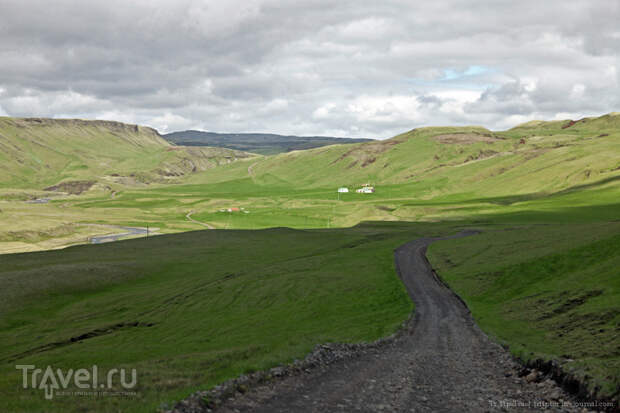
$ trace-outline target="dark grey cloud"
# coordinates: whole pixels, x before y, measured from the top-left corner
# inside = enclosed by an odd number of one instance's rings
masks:
[[[385,137],[422,125],[482,124],[499,130],[533,118],[555,119],[604,113],[620,108],[620,3],[615,0],[485,1],[457,0],[433,2],[343,0],[338,2],[318,0],[284,1],[262,0],[94,1],[0,0],[0,115],[105,118],[150,125],[164,131],[192,128],[221,131],[263,131],[285,133]]]

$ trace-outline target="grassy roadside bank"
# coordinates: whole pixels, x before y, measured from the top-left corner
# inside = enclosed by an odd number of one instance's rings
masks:
[[[538,359],[558,361],[564,371],[577,377],[598,397],[618,397],[620,386],[620,278],[617,271],[620,266],[620,221],[594,223],[570,222],[570,216],[565,216],[565,221],[542,225],[518,225],[499,231],[487,231],[469,239],[441,241],[430,246],[428,253],[429,259],[440,275],[468,304],[476,321],[483,330],[510,348],[511,352],[525,361]]]

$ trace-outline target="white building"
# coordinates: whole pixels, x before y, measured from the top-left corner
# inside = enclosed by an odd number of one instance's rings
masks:
[[[342,188],[338,188],[338,193],[348,193],[349,191],[349,189],[345,187],[340,187]]]

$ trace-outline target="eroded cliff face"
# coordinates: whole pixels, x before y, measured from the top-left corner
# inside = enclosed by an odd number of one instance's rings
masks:
[[[0,117],[0,187],[42,189],[53,187],[60,190],[65,182],[108,182],[126,185],[179,180],[186,175],[251,156],[244,152],[220,148],[191,148],[176,146],[169,143],[153,128],[112,121],[98,120],[32,118],[14,118]]]

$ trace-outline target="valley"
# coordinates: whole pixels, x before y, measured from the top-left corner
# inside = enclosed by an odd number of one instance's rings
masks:
[[[0,1],[0,413],[620,413],[620,1],[466,1],[411,2],[239,0],[125,1]]]
[[[303,359],[317,344],[371,342],[398,331],[415,309],[395,271],[393,250],[414,239],[445,236],[469,230],[480,232],[467,238],[442,240],[430,245],[427,256],[436,272],[466,303],[480,328],[526,364],[554,360],[582,384],[582,397],[617,399],[620,386],[618,343],[620,288],[617,269],[620,264],[620,113],[576,121],[530,122],[505,131],[490,131],[481,127],[436,127],[415,129],[383,141],[321,147],[266,156],[221,148],[175,146],[163,141],[156,131],[142,127],[102,121],[0,119],[0,241],[2,312],[0,323],[0,360],[4,365],[27,364],[69,366],[136,367],[140,372],[139,397],[127,400],[108,398],[96,405],[91,399],[59,398],[48,404],[36,389],[13,393],[20,379],[18,370],[0,376],[0,393],[12,411],[126,410],[147,412],[171,407],[173,402],[238,376]],[[116,239],[125,232],[128,240],[84,246],[94,240]],[[355,193],[364,185],[373,185],[375,193]],[[149,228],[152,236],[120,228]],[[76,340],[93,331],[106,332]]]
[[[92,235],[103,235],[79,224],[106,224],[143,227],[147,225],[160,228],[163,234],[201,228],[184,217],[191,211],[193,219],[218,228],[239,228],[252,229],[282,226],[297,228],[348,227],[367,220],[394,220],[427,221],[464,218],[473,215],[492,216],[509,212],[599,206],[604,210],[616,203],[620,176],[618,146],[620,116],[611,114],[599,118],[587,119],[563,129],[566,121],[523,125],[504,132],[491,132],[482,128],[422,128],[382,141],[350,145],[338,145],[265,157],[218,148],[199,148],[198,156],[192,150],[159,142],[154,157],[147,166],[129,160],[136,148],[132,143],[119,152],[110,150],[110,159],[128,159],[102,168],[102,154],[91,154],[81,161],[85,167],[75,170],[72,159],[63,159],[59,165],[48,164],[47,168],[63,168],[63,175],[42,174],[38,179],[36,170],[19,175],[29,177],[25,182],[5,182],[0,189],[0,209],[4,215],[0,227],[0,253],[57,248],[81,242]],[[62,182],[93,181],[88,190],[72,195],[66,188],[49,191],[44,190]],[[374,194],[358,194],[352,191],[366,182],[377,186]],[[335,190],[341,186],[350,187],[352,192],[339,197]],[[249,213],[225,212],[230,208],[242,208]],[[31,199],[47,198],[50,202],[32,203]],[[197,159],[206,162],[196,171]],[[19,153],[30,153],[23,143]],[[189,171],[182,165],[196,163]]]

